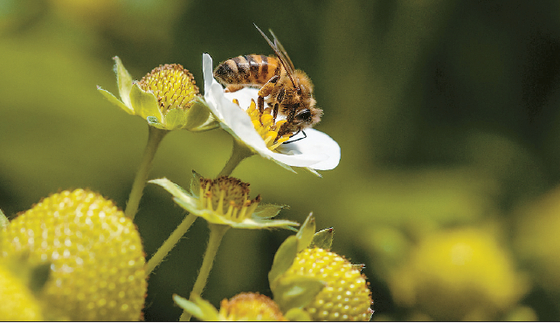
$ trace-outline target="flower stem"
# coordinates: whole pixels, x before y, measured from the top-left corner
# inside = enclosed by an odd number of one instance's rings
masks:
[[[145,267],[146,276],[149,276],[152,271],[159,265],[168,254],[175,246],[181,238],[189,229],[197,217],[192,214],[188,214],[185,218],[179,225],[172,233],[157,251],[150,259],[147,263]]]
[[[190,295],[190,301],[193,301],[193,296],[200,296],[205,286],[210,272],[212,268],[215,257],[219,246],[224,235],[231,226],[209,223],[210,233],[208,245],[204,255],[203,262],[197,278],[192,291]],[[184,311],[180,318],[180,321],[189,321],[192,315],[186,311]]]
[[[136,174],[129,197],[124,214],[134,220],[142,195],[152,164],[153,159],[161,141],[168,132],[168,131],[149,126],[149,134],[147,143],[143,154],[142,161]]]
[[[228,161],[222,170],[217,176],[229,176],[242,160],[253,155],[254,154],[246,145],[239,143],[237,139],[233,139],[233,144],[232,153]]]

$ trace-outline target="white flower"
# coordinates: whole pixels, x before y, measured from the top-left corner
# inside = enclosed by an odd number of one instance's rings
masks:
[[[243,144],[253,152],[273,161],[287,169],[293,171],[292,167],[304,167],[319,176],[315,170],[327,170],[334,169],[340,161],[340,148],[337,142],[325,133],[311,128],[305,129],[306,138],[292,142],[281,144],[271,150],[263,138],[254,127],[251,118],[245,110],[251,105],[251,100],[257,101],[258,95],[258,89],[247,88],[231,93],[225,93],[223,88],[213,77],[213,69],[212,58],[207,54],[203,54],[203,61],[204,87],[205,92],[204,97],[210,109],[219,122],[222,128],[231,134],[237,142]],[[233,99],[237,99],[240,105],[234,104]]]

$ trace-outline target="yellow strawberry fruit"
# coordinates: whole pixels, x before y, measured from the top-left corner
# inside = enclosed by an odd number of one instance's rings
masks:
[[[287,320],[283,316],[277,304],[267,296],[256,293],[242,293],[235,296],[229,300],[225,299],[221,301],[219,313],[220,320],[229,321],[283,321]]]
[[[326,285],[304,309],[311,315],[312,320],[331,321],[369,321],[373,312],[370,307],[372,303],[370,291],[366,279],[361,273],[358,266],[352,265],[348,260],[337,254],[324,249],[315,247],[305,249],[298,253],[292,265],[285,273],[286,277],[301,275],[320,279]]]
[[[35,297],[24,279],[18,277],[18,273],[14,273],[8,265],[6,260],[4,258],[0,265],[0,301],[0,319],[3,321],[40,321],[44,320],[42,313],[42,307],[40,303]]]
[[[113,202],[96,193],[81,189],[66,191],[49,196],[29,210],[19,215],[0,233],[0,257],[5,258],[15,254],[28,253],[30,263],[51,263],[49,278],[37,297],[45,304],[45,310],[59,316],[64,316],[77,321],[94,320],[98,321],[111,320],[121,321],[141,319],[147,285],[144,268],[145,258],[139,234],[134,223],[119,210]]]

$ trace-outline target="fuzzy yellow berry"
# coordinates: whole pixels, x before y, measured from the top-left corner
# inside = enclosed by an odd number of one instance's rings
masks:
[[[4,261],[0,265],[0,319],[3,321],[40,321],[44,320],[42,313],[42,308],[40,303],[35,297],[27,284],[9,269],[6,267]]]
[[[313,320],[340,321],[366,321],[370,319],[373,312],[370,307],[372,303],[371,294],[365,277],[357,267],[338,254],[319,248],[305,249],[297,254],[293,264],[284,275],[300,275],[313,277],[322,280],[326,285],[312,301],[304,308],[311,316]]]
[[[433,319],[446,321],[467,320],[493,320],[500,319],[502,314],[517,302],[527,289],[527,280],[515,270],[515,265],[505,249],[500,246],[494,232],[471,228],[462,228],[435,233],[421,240],[418,246],[412,250],[409,262],[394,273],[390,281],[391,290],[397,305],[419,308]]]
[[[283,321],[287,320],[283,316],[277,304],[267,296],[256,293],[242,293],[235,296],[229,300],[225,299],[220,303],[219,317],[224,320],[231,321]]]
[[[0,236],[0,258],[24,252],[29,254],[29,261],[34,263],[51,262],[50,276],[39,296],[49,311],[62,313],[72,320],[115,320],[120,321],[141,319],[147,285],[144,268],[145,258],[139,234],[134,224],[112,202],[95,193],[86,190],[78,189],[74,191],[64,191],[44,199],[29,210],[19,215],[4,229]]]

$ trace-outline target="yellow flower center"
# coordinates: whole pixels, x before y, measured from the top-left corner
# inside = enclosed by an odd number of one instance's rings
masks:
[[[179,64],[164,64],[154,69],[137,83],[145,91],[150,91],[156,96],[161,111],[164,113],[172,109],[179,108],[185,110],[189,108],[192,104],[192,100],[199,94],[199,90],[195,83],[194,77],[189,71]]]
[[[264,141],[268,149],[274,151],[283,143],[289,140],[292,133],[287,133],[279,135],[282,126],[288,121],[284,119],[276,121],[272,113],[272,108],[267,108],[261,113],[257,107],[254,100],[251,100],[251,103],[249,107],[246,111],[250,117],[253,125]],[[234,99],[235,104],[239,105],[238,100]]]
[[[250,201],[249,196],[249,183],[245,183],[235,178],[226,176],[221,176],[213,180],[202,178],[200,180],[200,200],[203,208],[208,209],[236,222],[241,222],[245,219],[251,216],[261,199],[260,195]]]

